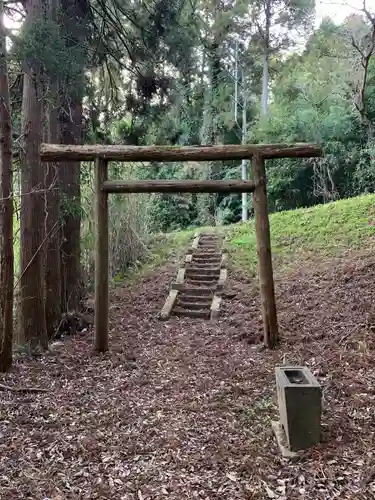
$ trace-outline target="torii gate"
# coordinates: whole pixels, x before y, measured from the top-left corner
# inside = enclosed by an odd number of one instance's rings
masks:
[[[109,327],[108,323],[109,303],[109,263],[108,240],[108,193],[143,193],[162,192],[167,193],[252,192],[255,221],[260,288],[265,345],[270,348],[274,347],[278,340],[278,328],[272,263],[266,182],[265,160],[279,158],[301,158],[322,156],[322,149],[316,145],[300,143],[293,144],[226,145],[177,147],[169,146],[72,145],[41,144],[41,160],[55,162],[78,161],[95,161],[95,189],[96,193],[95,208],[96,235],[95,250],[95,326],[94,343],[96,351],[103,352],[108,350]],[[139,161],[161,161],[166,162],[235,160],[252,159],[252,180],[247,181],[197,180],[176,181],[172,180],[148,180],[136,181],[108,180],[108,165],[110,161],[134,162]]]

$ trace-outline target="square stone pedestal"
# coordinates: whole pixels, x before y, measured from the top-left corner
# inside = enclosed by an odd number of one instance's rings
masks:
[[[285,366],[281,367],[276,367],[276,383],[278,402],[280,417],[280,422],[284,430],[287,444],[291,452],[307,449],[320,442],[321,434],[321,399],[322,393],[321,386],[308,368],[297,366]]]

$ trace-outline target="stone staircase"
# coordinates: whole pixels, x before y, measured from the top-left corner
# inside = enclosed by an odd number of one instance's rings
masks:
[[[176,280],[171,286],[171,290],[160,315],[160,319],[167,320],[171,315],[207,319],[216,319],[219,315],[220,304],[221,300],[220,296],[220,292],[226,280],[227,274],[225,266],[225,256],[221,250],[221,237],[216,233],[201,233],[195,238],[192,246],[185,258],[183,266],[179,269]]]

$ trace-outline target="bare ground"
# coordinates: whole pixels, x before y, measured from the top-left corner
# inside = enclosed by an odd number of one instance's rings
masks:
[[[111,351],[102,357],[91,353],[91,332],[54,345],[50,352],[39,358],[18,360],[12,373],[1,379],[1,383],[17,387],[41,387],[50,390],[46,393],[0,392],[0,500],[41,499],[116,499],[120,500],[185,499],[368,499],[375,498],[374,432],[375,428],[375,310],[375,258],[360,256],[331,263],[323,268],[301,268],[286,280],[276,283],[282,343],[274,352],[264,351],[258,344],[261,328],[258,298],[251,283],[233,273],[224,302],[222,319],[215,323],[174,318],[163,324],[156,319],[166,296],[173,269],[164,268],[129,290],[119,289],[111,295]],[[295,463],[281,458],[269,423],[277,416],[274,382],[274,367],[285,361],[308,364],[324,387],[323,442]]]

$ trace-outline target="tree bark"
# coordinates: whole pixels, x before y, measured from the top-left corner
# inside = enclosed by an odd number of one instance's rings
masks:
[[[94,338],[95,349],[99,352],[103,352],[108,350],[108,341],[109,331],[108,320],[109,306],[108,301],[109,273],[108,210],[108,194],[102,190],[103,183],[108,179],[108,163],[106,160],[96,159],[95,184],[95,210],[96,226],[95,271],[95,340]]]
[[[210,108],[210,119],[208,139],[209,139],[209,144],[213,146],[220,142],[219,134],[220,135],[218,126],[220,110],[218,109],[219,79],[221,68],[221,60],[219,52],[219,41],[220,35],[214,35],[214,38],[211,44],[208,57],[210,70],[210,100],[209,104]],[[218,200],[217,194],[211,194],[209,198],[209,211],[211,222],[210,220],[211,225],[215,225]],[[220,173],[222,165],[220,162],[211,161],[209,165],[209,180],[216,180],[220,177]]]
[[[21,327],[24,340],[33,348],[39,347],[48,348],[48,338],[46,330],[45,313],[45,286],[44,273],[45,255],[44,246],[45,242],[44,197],[44,170],[40,160],[40,147],[42,136],[43,104],[43,87],[41,79],[42,68],[36,59],[31,61],[25,60],[24,64],[25,68],[23,89],[22,120],[23,146],[20,151],[21,173],[21,276],[20,280],[21,312]],[[42,0],[28,0],[26,7],[26,15],[25,24],[31,26],[43,18]]]
[[[46,272],[45,276],[46,296],[46,323],[48,338],[52,338],[59,324],[61,316],[61,274],[60,251],[60,229],[61,225],[60,218],[59,175],[59,169],[57,164],[52,161],[47,164],[45,184],[46,192],[46,232],[48,239],[46,257]],[[47,135],[47,141],[50,143],[58,143],[60,139],[59,124],[58,101],[58,80],[52,76],[50,78],[50,91],[48,107],[46,111],[48,128]],[[52,21],[56,21],[56,13],[59,6],[59,0],[49,0],[49,16]]]
[[[62,164],[60,168],[60,173],[61,195],[64,199],[64,207],[61,249],[61,288],[62,311],[74,310],[78,310],[81,296],[80,237],[80,226],[81,222],[80,209],[80,162],[68,162]],[[71,117],[60,118],[61,132],[61,139],[64,144],[76,144],[81,142],[81,137],[82,107],[80,103],[73,103],[71,110]]]
[[[80,180],[80,160],[66,158],[60,169],[60,193],[64,207],[61,249],[62,297],[62,307],[63,311],[78,309],[82,291],[80,259],[80,227],[81,223]],[[66,144],[82,144],[82,110],[83,88],[84,61],[76,61],[76,64],[82,64],[81,73],[82,81],[77,81],[68,74],[65,84],[65,93],[62,98],[60,113],[61,143]],[[87,24],[89,13],[88,1],[64,0],[62,4],[62,20],[66,36],[68,51],[70,46],[75,47],[84,47],[87,34]]]
[[[158,192],[165,193],[215,193],[219,192],[226,193],[235,192],[239,193],[246,192],[253,192],[255,188],[254,182],[250,181],[229,180],[231,181],[199,180],[174,181],[172,180],[150,180],[148,181],[108,181],[103,183],[102,190],[107,193],[154,193]]]
[[[262,312],[264,331],[264,344],[269,348],[274,348],[278,340],[278,328],[274,286],[271,247],[268,207],[266,184],[266,177],[264,159],[255,154],[252,161],[252,168],[253,178],[256,185],[253,195],[253,201],[257,246],[257,251],[259,263],[259,271],[260,291],[262,306]]]
[[[249,159],[256,154],[260,155],[265,159],[279,158],[320,157],[323,153],[322,148],[314,144],[299,143],[295,144],[276,144],[197,146],[178,147],[174,146],[132,146],[110,145],[61,145],[43,144],[41,148],[41,157],[43,161],[93,161],[98,157],[112,161],[134,162],[139,161],[201,161],[222,160]]]
[[[13,317],[14,260],[13,241],[13,191],[12,154],[12,134],[11,121],[10,98],[6,49],[6,39],[4,23],[4,2],[0,0],[0,127],[0,245],[0,373],[9,370],[12,364]]]
[[[262,86],[261,109],[261,116],[266,117],[268,113],[268,99],[269,77],[269,65],[270,43],[270,38],[271,16],[272,16],[271,9],[271,0],[265,0],[265,25],[264,35],[263,45],[264,43],[263,51],[263,67]]]
[[[368,11],[364,1],[362,11],[370,24],[372,29],[358,42],[354,39],[354,33],[351,37],[351,42],[353,47],[358,53],[360,57],[362,74],[358,86],[356,95],[354,97],[354,104],[361,117],[362,123],[367,127],[367,142],[371,145],[373,145],[375,137],[375,131],[373,123],[369,116],[368,109],[368,99],[366,95],[369,73],[369,66],[375,50],[375,16]]]

